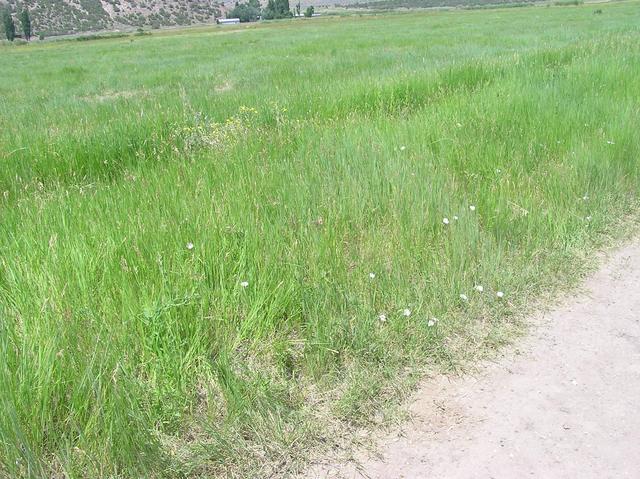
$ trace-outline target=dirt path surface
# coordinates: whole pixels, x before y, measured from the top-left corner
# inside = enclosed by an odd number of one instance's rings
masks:
[[[495,478],[640,478],[640,245],[626,247],[612,254],[603,267],[587,281],[584,292],[537,319],[530,335],[519,342],[512,352],[483,368],[477,375],[450,379],[442,377],[428,381],[421,387],[410,409],[414,419],[379,442],[380,457],[361,456],[356,464],[322,466],[310,473],[312,478],[444,478],[448,479]]]

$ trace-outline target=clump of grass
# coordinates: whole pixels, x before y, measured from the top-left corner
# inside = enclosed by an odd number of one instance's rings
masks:
[[[88,34],[82,35],[75,37],[75,40],[82,42],[86,41],[103,40],[121,38],[129,36],[128,34],[124,33],[106,33],[102,34]]]
[[[10,51],[12,64],[31,66],[5,73],[0,111],[0,213],[0,473],[9,477],[239,477],[285,475],[299,468],[311,447],[332,447],[344,430],[378,423],[424,369],[454,369],[507,342],[519,329],[522,312],[534,298],[578,278],[589,266],[592,249],[624,233],[619,225],[638,217],[638,110],[631,107],[640,88],[636,3],[604,5],[608,13],[596,22],[586,9],[535,9],[544,21],[531,23],[531,10],[399,15],[298,24],[275,24],[228,36],[207,32],[154,35],[135,43],[63,42]]]
[[[576,6],[584,4],[584,0],[557,0],[552,3],[556,6]]]

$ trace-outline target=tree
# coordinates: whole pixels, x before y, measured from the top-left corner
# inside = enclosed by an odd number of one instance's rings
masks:
[[[296,15],[299,16],[300,16],[301,12],[301,4],[299,0],[298,3],[296,5]]]
[[[8,41],[13,41],[15,37],[15,24],[11,15],[8,10],[4,9],[2,15],[2,21],[4,28],[5,34]]]
[[[314,13],[314,7],[315,6],[311,5],[309,6],[308,6],[304,13],[304,16],[307,17],[312,17]]]
[[[25,39],[28,41],[30,40],[32,32],[31,29],[31,22],[29,12],[26,8],[20,13],[20,20]]]
[[[284,18],[291,17],[292,15],[291,11],[290,11],[289,0],[275,0],[275,6],[276,10],[277,18]]]
[[[268,1],[267,5],[263,11],[263,18],[268,20],[276,18],[275,15],[275,1],[273,0],[268,0]]]
[[[234,8],[227,13],[227,18],[239,18],[241,22],[249,22],[256,21],[260,15],[260,9],[258,0],[249,0],[249,2],[241,4],[237,2]]]
[[[263,12],[263,19],[272,19],[289,18],[293,16],[289,6],[289,0],[268,0],[267,6]]]

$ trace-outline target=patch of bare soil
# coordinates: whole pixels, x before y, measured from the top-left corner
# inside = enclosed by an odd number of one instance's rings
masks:
[[[113,101],[120,99],[130,99],[135,97],[144,96],[147,94],[143,91],[134,91],[129,90],[125,91],[106,91],[99,95],[94,95],[81,97],[86,101],[100,103],[108,102]]]
[[[534,326],[530,335],[496,361],[482,366],[477,374],[455,378],[443,377],[426,380],[409,407],[413,420],[379,440],[377,458],[363,452],[350,464],[318,464],[307,475],[311,478],[441,478],[445,479],[496,478],[640,478],[640,244],[623,248],[612,254],[604,266],[586,282],[583,294],[566,301],[559,307],[532,320]]]

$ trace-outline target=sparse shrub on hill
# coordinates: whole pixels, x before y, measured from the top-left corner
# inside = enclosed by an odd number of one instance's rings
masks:
[[[102,0],[0,0],[0,8],[5,5],[9,11],[14,13],[17,21],[21,20],[21,12],[28,7],[31,31],[44,32],[48,35],[78,33],[90,30],[109,30],[126,26],[138,27],[144,25],[149,25],[156,20],[160,27],[179,24],[212,23],[219,14],[219,4],[214,0],[152,0],[142,1],[124,0],[103,2]],[[158,7],[166,13],[158,15]]]

